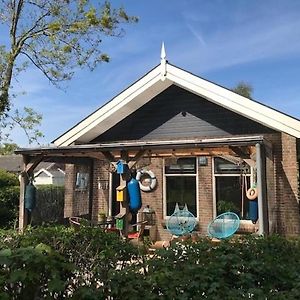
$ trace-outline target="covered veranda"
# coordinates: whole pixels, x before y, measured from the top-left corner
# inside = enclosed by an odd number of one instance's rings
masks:
[[[268,234],[268,223],[266,197],[266,154],[272,150],[271,143],[262,136],[240,136],[242,137],[220,138],[196,139],[157,141],[136,141],[94,144],[64,146],[56,147],[43,147],[28,149],[18,149],[15,153],[23,155],[23,170],[20,182],[19,229],[22,231],[28,225],[29,217],[29,213],[25,208],[24,202],[25,192],[25,188],[33,174],[35,168],[41,161],[52,162],[56,162],[68,164],[84,164],[90,166],[91,175],[88,180],[93,181],[93,166],[95,161],[100,160],[105,160],[112,166],[109,178],[109,188],[108,211],[110,215],[113,200],[112,195],[112,174],[118,160],[122,159],[128,163],[129,168],[134,168],[138,161],[142,158],[148,157],[153,158],[158,158],[190,156],[232,156],[244,159],[254,159],[256,163],[257,176],[259,228],[258,234]],[[90,181],[89,190],[88,218],[92,220],[93,210],[93,183]]]

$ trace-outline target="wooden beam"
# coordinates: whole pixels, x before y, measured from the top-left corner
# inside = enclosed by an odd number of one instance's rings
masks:
[[[24,170],[27,174],[32,173],[33,171],[43,159],[44,157],[43,155],[39,155],[35,157],[31,159],[30,158],[30,162],[28,162]]]
[[[43,161],[50,162],[60,163],[69,164],[86,164],[90,162],[91,158],[73,157],[48,157],[43,160]]]
[[[22,232],[23,232],[28,222],[28,214],[25,208],[25,188],[28,182],[27,180],[27,176],[24,174],[20,176],[20,187],[19,206],[19,231]]]
[[[109,162],[113,162],[116,161],[115,156],[109,151],[101,151],[101,152]]]
[[[250,152],[248,147],[247,146],[245,147],[240,147],[230,146],[229,148],[236,153],[239,157],[247,159],[250,158]]]
[[[141,150],[137,152],[134,157],[130,157],[129,160],[129,167],[130,169],[134,167],[135,165],[140,159],[144,154],[147,151],[145,150]]]
[[[121,159],[125,161],[126,162],[128,162],[129,158],[129,155],[127,150],[121,150],[120,153]]]

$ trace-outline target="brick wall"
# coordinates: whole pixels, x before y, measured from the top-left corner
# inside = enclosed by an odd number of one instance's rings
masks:
[[[151,164],[145,168],[152,171],[155,175],[157,179],[157,186],[155,190],[151,192],[142,192],[142,201],[143,205],[141,211],[142,211],[144,207],[148,205],[155,210],[156,215],[157,233],[157,240],[167,240],[171,238],[171,234],[167,230],[165,225],[165,221],[163,215],[163,169],[164,163],[162,158],[157,158],[155,159],[151,159]],[[198,172],[198,199],[200,199],[198,205],[198,214],[200,222],[199,221],[198,229],[200,233],[205,234],[207,233],[207,227],[208,223],[212,220],[213,214],[213,206],[212,183],[212,158],[208,156],[208,165],[199,167]]]
[[[92,219],[94,222],[98,222],[99,212],[105,212],[107,216],[108,214],[109,191],[109,179],[108,164],[106,161],[102,160],[96,160],[95,158],[94,163],[93,188]]]
[[[73,216],[79,216],[88,215],[89,211],[89,192],[90,188],[89,184],[90,180],[88,180],[88,184],[86,188],[82,189],[76,188],[76,179],[77,173],[81,173],[90,174],[90,165],[75,165],[67,164],[65,169],[66,173],[65,180],[65,196],[64,213],[64,217],[67,218]]]
[[[203,234],[207,234],[207,227],[213,218],[213,189],[212,166],[212,157],[208,157],[208,162],[207,166],[199,166],[198,171],[198,189],[199,197],[198,195],[199,201],[199,224],[198,228],[199,232]]]
[[[286,134],[279,134],[266,135],[266,137],[273,145],[272,150],[266,148],[266,166],[267,198],[269,225],[270,233],[279,233],[285,235],[294,235],[300,233],[300,223],[298,201],[298,191],[296,154],[296,139]],[[213,198],[212,157],[208,157],[208,162],[207,166],[199,166],[198,171],[198,210],[199,222],[198,229],[200,233],[206,234],[208,223],[213,219]],[[147,204],[156,212],[157,238],[161,240],[169,239],[170,235],[165,227],[165,221],[163,217],[163,158],[152,158],[150,165],[145,168],[154,172],[157,179],[157,186],[153,192],[141,192],[142,196],[142,206],[141,211]],[[89,172],[89,167],[85,165],[76,166],[72,165],[66,165],[65,192],[65,206],[64,217],[87,214],[89,206],[89,188],[83,191],[75,190],[76,172]],[[108,186],[109,174],[106,161],[94,160],[93,187],[92,218],[96,222],[100,210],[108,211],[108,205],[109,193]],[[105,189],[100,185],[105,184]]]
[[[300,233],[300,223],[298,197],[297,167],[296,160],[297,156],[296,149],[296,140],[295,138],[284,133],[275,135],[268,136],[268,139],[273,143],[273,159],[268,159],[267,162],[268,197],[269,221],[271,234],[272,232],[286,235],[296,235]]]
[[[165,228],[165,224],[163,216],[163,159],[159,158],[153,158],[150,165],[144,168],[152,171],[155,175],[157,180],[157,185],[154,191],[149,192],[145,192],[141,191],[142,199],[142,207],[140,211],[142,211],[147,205],[155,211],[156,223],[157,230],[156,234],[158,240],[167,240],[171,238],[171,236]]]

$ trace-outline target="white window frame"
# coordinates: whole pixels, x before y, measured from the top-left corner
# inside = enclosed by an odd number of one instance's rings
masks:
[[[199,196],[199,178],[198,173],[199,175],[198,168],[199,168],[198,157],[196,156],[178,156],[177,159],[180,158],[195,158],[196,162],[196,172],[193,174],[179,174],[181,173],[175,174],[166,174],[165,169],[165,161],[167,158],[163,158],[163,218],[168,220],[170,216],[167,216],[167,205],[166,200],[167,196],[166,189],[166,178],[169,177],[177,177],[181,176],[192,177],[196,177],[196,200],[195,198],[196,204],[196,208],[197,216],[195,216],[198,222],[199,220],[199,200],[198,202]]]
[[[216,218],[217,216],[217,212],[216,187],[216,177],[238,177],[241,175],[239,174],[229,174],[231,173],[225,174],[219,174],[215,173],[215,159],[217,158],[221,158],[226,160],[227,159],[221,156],[214,156],[212,162],[212,175],[213,181],[212,179],[213,189],[213,217]],[[250,173],[242,176],[250,177],[250,186],[254,185],[253,184],[253,166],[252,168],[249,164],[250,169]],[[251,222],[251,220],[241,220],[241,222]]]

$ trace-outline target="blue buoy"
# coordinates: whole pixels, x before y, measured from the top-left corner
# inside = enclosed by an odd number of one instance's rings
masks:
[[[36,204],[36,187],[31,183],[30,183],[26,186],[25,193],[25,200],[24,198],[25,205],[25,209],[26,209],[30,212],[35,208]]]
[[[258,219],[258,201],[256,200],[250,200],[249,203],[249,219],[254,223],[256,223]]]
[[[133,176],[130,181],[127,183],[127,187],[129,198],[129,208],[130,212],[135,213],[137,213],[140,208],[141,208],[142,204],[140,188],[139,183]]]

